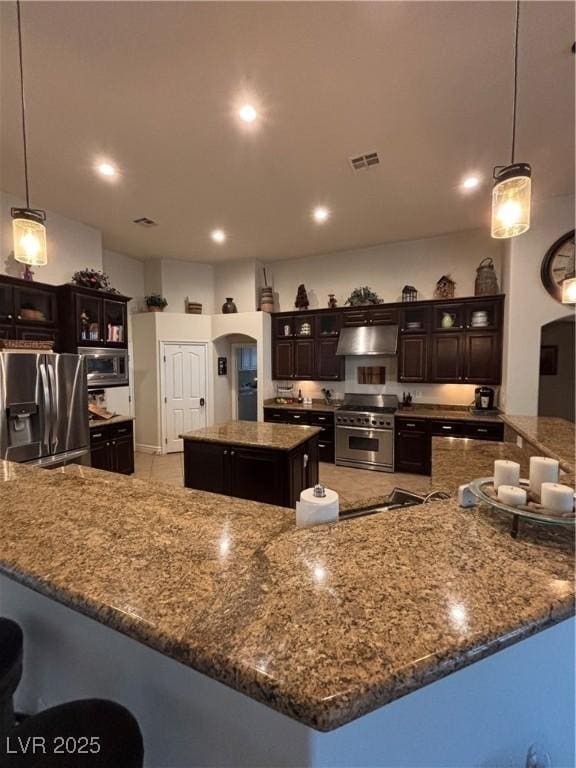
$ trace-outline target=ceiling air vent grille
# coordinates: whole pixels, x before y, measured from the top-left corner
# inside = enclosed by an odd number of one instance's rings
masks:
[[[365,154],[356,156],[349,159],[350,166],[356,171],[373,167],[380,164],[380,160],[377,151]]]
[[[141,217],[134,220],[133,219],[133,223],[145,227],[152,227],[157,226],[157,222],[147,217]]]

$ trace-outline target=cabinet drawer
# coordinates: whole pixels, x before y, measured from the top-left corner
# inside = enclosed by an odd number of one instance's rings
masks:
[[[479,439],[499,441],[503,441],[504,431],[504,425],[500,422],[495,423],[489,422],[468,422],[464,424],[463,434],[464,436]]]
[[[286,413],[286,423],[303,424],[308,424],[308,414],[305,412],[300,412],[290,411]]]
[[[318,455],[319,461],[329,463],[334,463],[335,458],[334,443],[333,441],[323,440],[321,437],[318,443]]]
[[[348,327],[368,325],[369,323],[369,317],[367,312],[363,310],[358,311],[348,311],[344,313],[343,318],[343,326]]]
[[[127,437],[132,436],[133,428],[132,422],[130,421],[109,426],[111,439],[112,438]]]
[[[333,413],[329,412],[311,412],[307,414],[309,419],[308,423],[312,425],[319,426],[334,426],[334,417]]]
[[[100,427],[94,427],[90,429],[90,444],[97,444],[106,441],[110,439],[110,434],[108,426],[104,426]]]
[[[428,423],[426,419],[418,418],[410,419],[412,418],[396,418],[395,423],[396,429],[403,431],[427,431]]]
[[[455,421],[441,421],[432,420],[430,424],[430,431],[432,435],[443,436],[459,436],[463,434],[463,423]]]
[[[370,311],[368,315],[370,319],[370,323],[374,325],[398,324],[398,309],[376,309]]]
[[[273,410],[266,408],[264,410],[264,420],[267,422],[285,423],[289,421],[286,416],[286,412],[282,410]]]

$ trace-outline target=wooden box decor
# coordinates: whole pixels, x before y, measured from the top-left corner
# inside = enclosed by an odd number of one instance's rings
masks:
[[[202,310],[203,306],[202,303],[194,302],[190,301],[187,296],[185,303],[185,307],[186,313],[191,314],[202,314]]]

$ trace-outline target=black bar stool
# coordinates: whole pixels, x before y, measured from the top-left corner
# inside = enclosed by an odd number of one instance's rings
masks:
[[[137,720],[124,706],[108,700],[90,699],[70,702],[50,708],[27,718],[17,725],[14,714],[13,697],[22,675],[23,633],[18,624],[11,620],[0,617],[0,766],[8,768],[131,768],[142,768],[144,751],[142,735]]]
[[[13,701],[13,697],[22,675],[23,645],[23,634],[19,625],[14,621],[4,618],[0,618],[0,738],[4,736],[15,725]]]

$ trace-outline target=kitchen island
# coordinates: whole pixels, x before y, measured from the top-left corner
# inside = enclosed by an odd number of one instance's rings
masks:
[[[572,656],[574,603],[572,538],[529,526],[520,540],[512,540],[503,522],[483,507],[463,512],[453,500],[307,529],[296,529],[293,510],[71,466],[56,472],[2,465],[0,495],[0,613],[19,620],[25,631],[27,674],[17,704],[28,711],[78,696],[103,696],[125,703],[137,716],[144,733],[149,766],[261,765],[266,766],[452,766],[520,764],[535,733],[553,755],[555,765],[570,765],[574,731]]]
[[[317,427],[287,425],[248,421],[233,421],[180,434],[184,442],[184,483],[186,487],[287,507],[294,508],[302,490],[314,486],[318,481],[318,439],[321,429]]]

